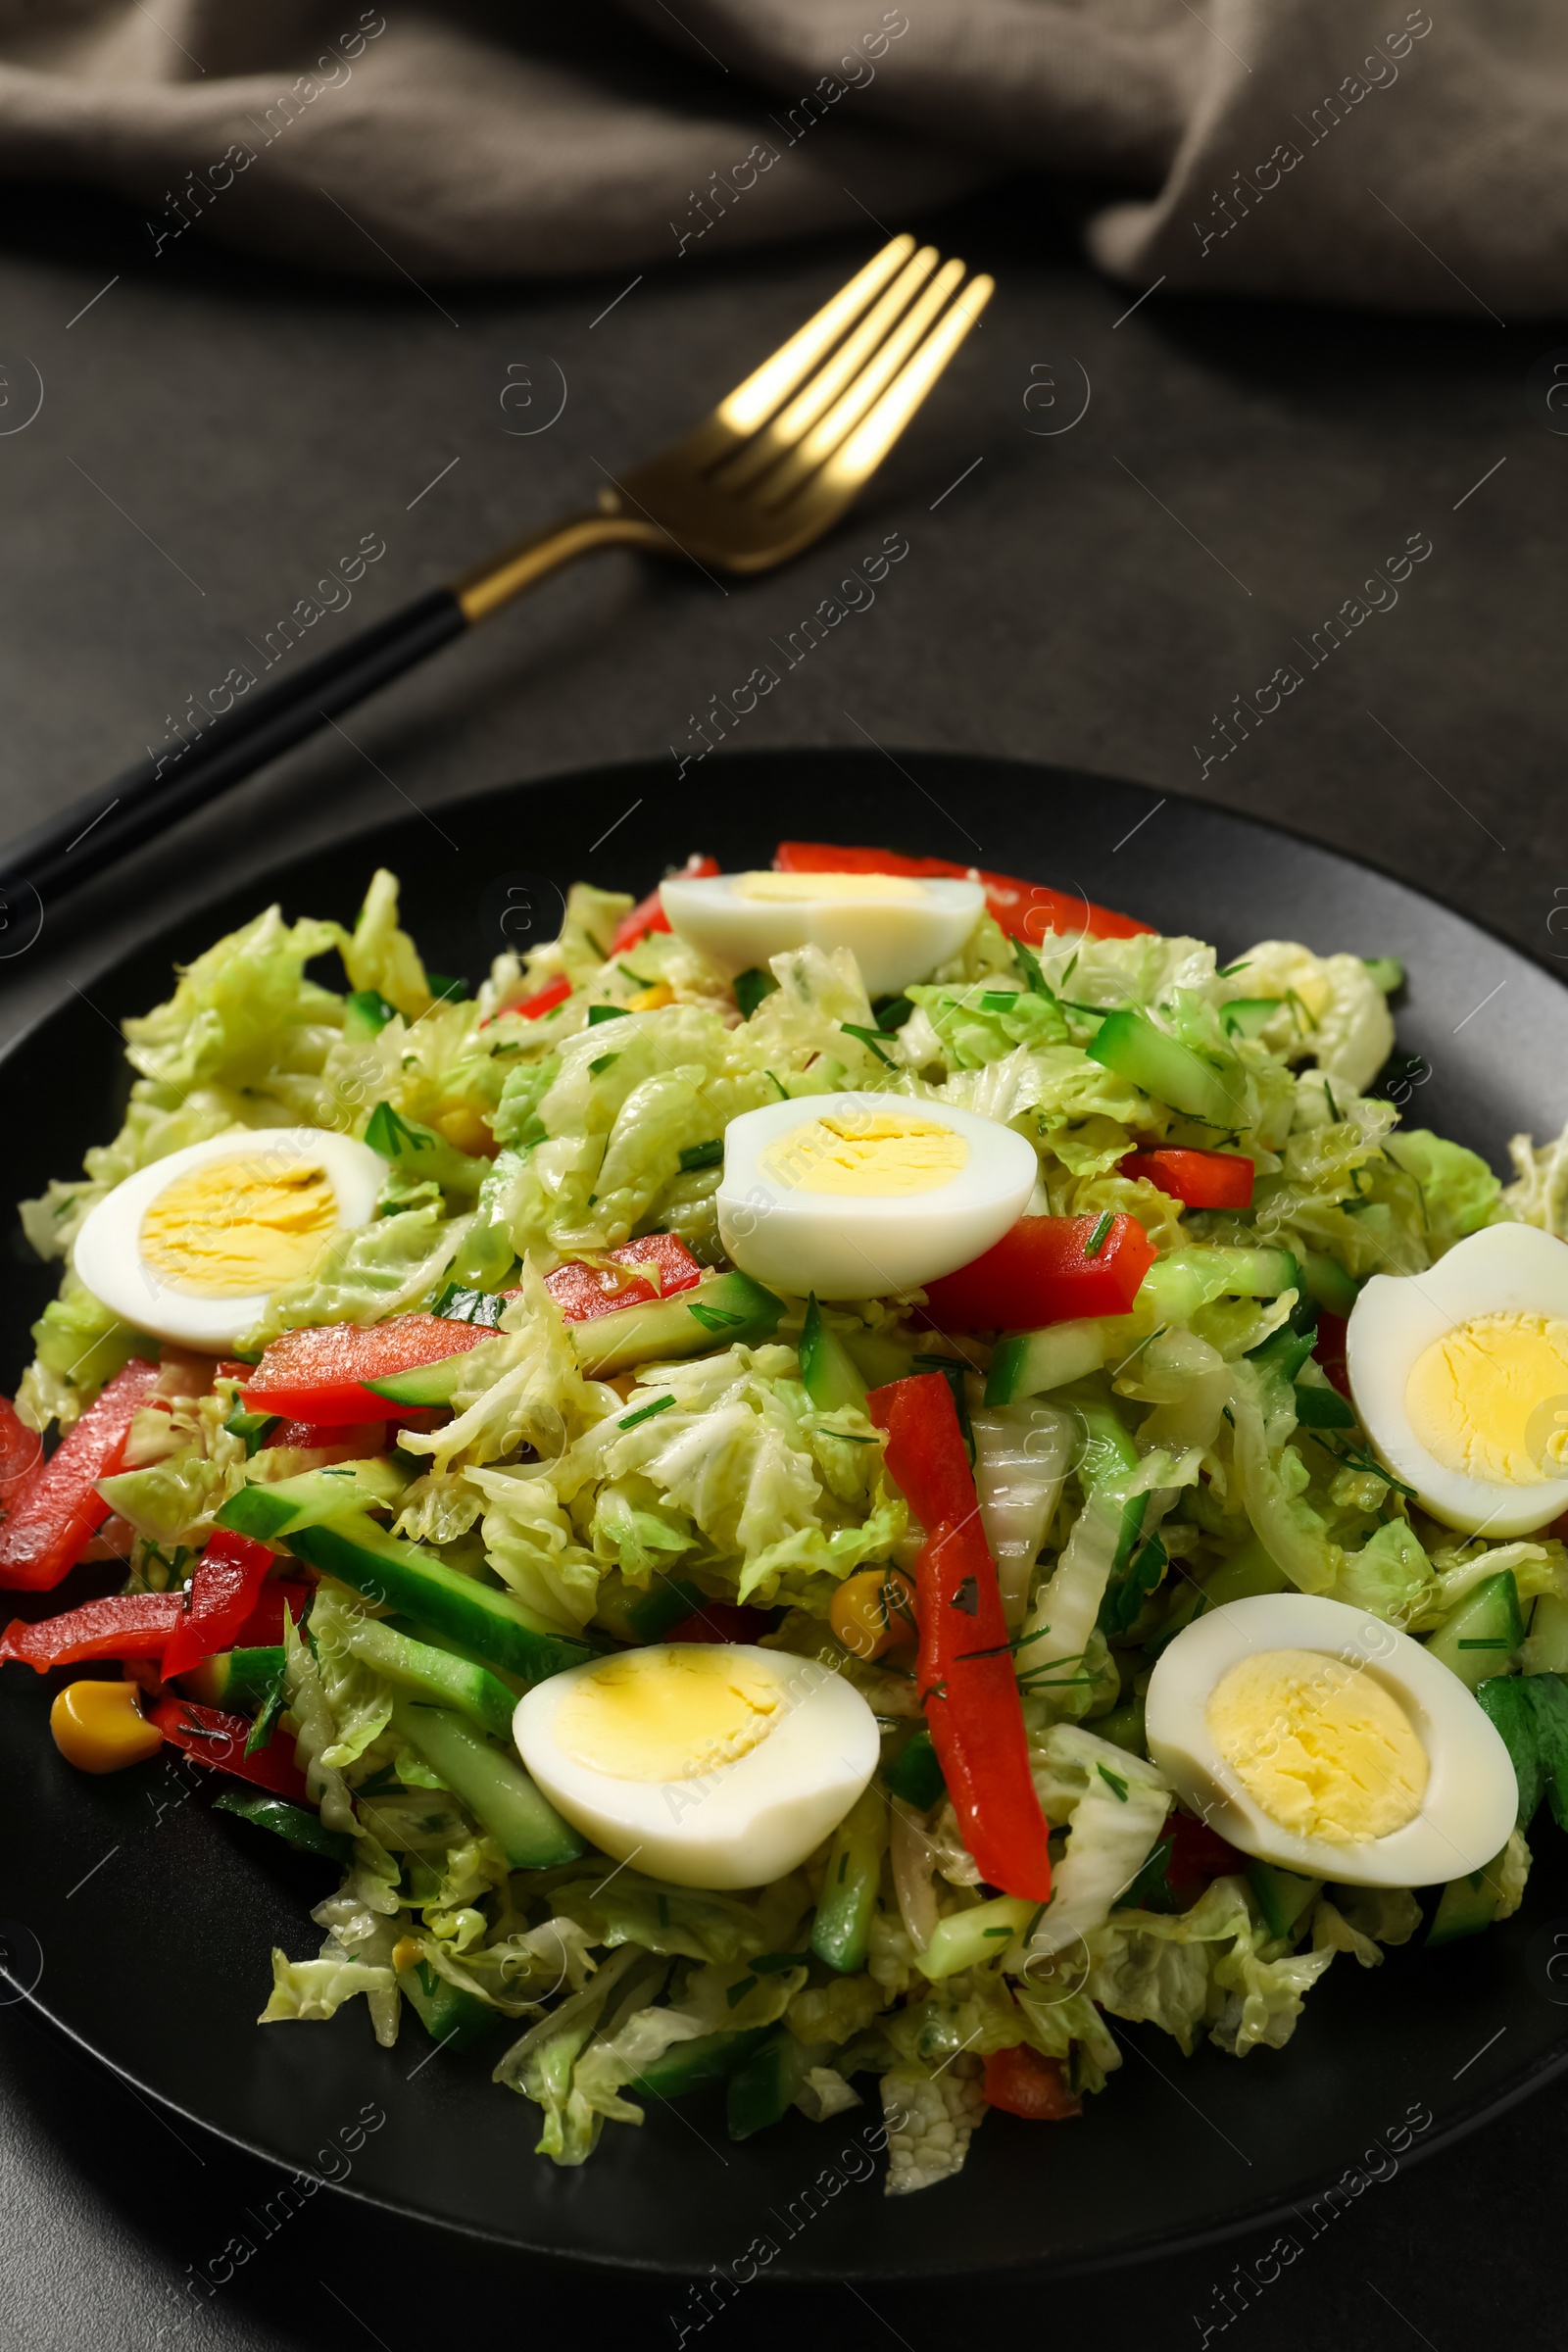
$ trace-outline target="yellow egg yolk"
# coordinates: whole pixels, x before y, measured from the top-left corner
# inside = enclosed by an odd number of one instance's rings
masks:
[[[1568,1321],[1542,1313],[1504,1310],[1459,1323],[1432,1343],[1414,1363],[1406,1384],[1405,1406],[1415,1437],[1444,1468],[1491,1482],[1526,1487],[1568,1476]]]
[[[1298,1837],[1349,1845],[1384,1838],[1405,1826],[1420,1810],[1431,1769],[1426,1751],[1402,1706],[1369,1669],[1348,1664],[1330,1653],[1277,1649],[1243,1659],[1223,1676],[1206,1703],[1206,1724],[1218,1751],[1257,1805],[1276,1823]]]
[[[256,1155],[210,1161],[194,1166],[160,1193],[144,1214],[139,1238],[143,1258],[158,1278],[175,1291],[219,1299],[268,1292],[308,1273],[339,1220],[335,1189],[322,1166],[306,1159],[280,1168]]]
[[[752,900],[778,903],[853,900],[914,903],[926,896],[918,879],[894,875],[834,872],[807,873],[778,873],[770,871],[750,871],[735,877],[732,887],[736,896]]]
[[[949,1127],[895,1108],[851,1114],[834,1113],[792,1130],[761,1154],[761,1168],[776,1181],[802,1191],[842,1195],[906,1195],[933,1190],[952,1181],[968,1162],[966,1140]]]
[[[788,1710],[783,1681],[726,1644],[693,1644],[628,1652],[578,1678],[554,1717],[556,1742],[572,1761],[611,1777],[643,1782],[674,1782],[700,1777],[739,1760],[775,1730]]]

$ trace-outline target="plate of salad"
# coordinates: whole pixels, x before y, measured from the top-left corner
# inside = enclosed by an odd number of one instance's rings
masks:
[[[1568,1931],[1568,1144],[1555,1136],[1564,1005],[1552,976],[1403,886],[1263,826],[1100,778],[954,757],[915,759],[913,798],[882,761],[824,752],[727,760],[702,806],[641,768],[509,788],[463,805],[444,870],[404,823],[297,863],[136,953],[9,1050],[21,1219],[0,1415],[0,1732],[9,1983],[153,2095],[316,2180],[520,2246],[710,2276],[718,2301],[752,2279],[1096,2263],[1361,2191],[1365,2150],[1419,2151],[1562,2064],[1552,1955]]]

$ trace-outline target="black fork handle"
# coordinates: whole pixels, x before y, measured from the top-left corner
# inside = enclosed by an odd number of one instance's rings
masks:
[[[233,707],[162,754],[151,754],[89,798],[74,802],[0,851],[0,915],[8,927],[25,927],[29,911],[92,878],[191,810],[231,788],[465,631],[469,621],[457,593],[445,587],[432,591],[270,686],[247,689]]]

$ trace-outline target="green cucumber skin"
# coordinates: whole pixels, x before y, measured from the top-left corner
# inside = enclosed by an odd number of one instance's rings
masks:
[[[802,1377],[809,1400],[820,1412],[851,1408],[863,1409],[868,1391],[844,1344],[825,1326],[814,1293],[808,1298],[799,1348]]]
[[[471,1655],[530,1682],[540,1681],[599,1654],[597,1647],[532,1626],[520,1604],[509,1594],[478,1584],[420,1551],[416,1545],[386,1536],[368,1519],[354,1526],[340,1522],[298,1531],[290,1543],[297,1555],[369,1598],[383,1602],[458,1642]]]
[[[1236,1066],[1236,1087],[1228,1086],[1222,1076],[1190,1048],[1161,1032],[1141,1014],[1126,1007],[1108,1014],[1085,1049],[1089,1056],[1140,1088],[1146,1094],[1187,1115],[1223,1129],[1241,1124],[1245,1117],[1245,1100],[1240,1088],[1241,1070]]]
[[[783,1301],[742,1273],[728,1272],[665,1298],[627,1307],[567,1326],[584,1371],[598,1378],[640,1362],[677,1359],[741,1344],[753,1346],[771,1337],[783,1313]],[[693,1309],[737,1319],[713,1328]]]
[[[204,1660],[177,1680],[198,1703],[254,1714],[267,1698],[283,1668],[284,1654],[281,1646],[260,1646],[222,1652]]]
[[[1442,1660],[1473,1691],[1482,1682],[1506,1672],[1510,1658],[1525,1640],[1525,1629],[1513,1571],[1505,1569],[1483,1580],[1452,1610],[1427,1641],[1428,1651]]]
[[[1005,1406],[1032,1396],[1052,1392],[1102,1368],[1105,1353],[1098,1324],[1080,1319],[1074,1326],[1069,1340],[1067,1324],[1004,1335],[994,1349],[984,1399],[988,1406]]]
[[[372,1619],[354,1629],[348,1643],[351,1653],[388,1680],[414,1690],[438,1703],[459,1710],[493,1738],[509,1742],[516,1700],[511,1690],[484,1667],[456,1657]]]
[[[1480,1933],[1492,1924],[1497,1907],[1498,1889],[1492,1876],[1494,1865],[1490,1863],[1482,1870],[1446,1885],[1424,1940],[1428,1948],[1437,1947]]]
[[[470,1348],[462,1348],[456,1353],[401,1373],[365,1381],[362,1385],[376,1396],[407,1408],[433,1408],[448,1405],[464,1377]]]
[[[767,2037],[728,2076],[727,2124],[730,2138],[742,2140],[777,2122],[790,2106],[814,2066],[832,2063],[836,2053],[834,2044],[803,2045],[784,2025],[768,2030]]]
[[[454,2054],[461,2054],[488,2036],[503,2021],[501,2013],[470,1993],[440,1977],[421,1960],[412,1968],[397,1971],[399,1985],[432,2041]]]
[[[496,1839],[514,1869],[549,1868],[581,1857],[586,1844],[555,1810],[515,1759],[492,1746],[453,1710],[399,1699],[393,1703],[392,1726]]]
[[[864,1968],[881,1877],[881,1843],[867,1832],[858,1802],[835,1832],[811,1934],[810,1948],[815,1957],[840,1974],[855,1975]]]
[[[1260,1860],[1254,1860],[1248,1866],[1249,1881],[1271,1936],[1277,1939],[1289,1939],[1310,1904],[1321,1890],[1323,1882]]]
[[[730,2032],[716,2032],[674,2045],[626,2086],[635,2094],[670,2099],[727,2080],[768,2036],[772,2029],[765,2027]]]

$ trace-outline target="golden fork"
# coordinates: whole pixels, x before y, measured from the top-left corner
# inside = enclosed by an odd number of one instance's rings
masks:
[[[47,903],[239,781],[565,564],[605,548],[627,546],[728,573],[755,573],[784,563],[828,531],[875,470],[934,385],[989,299],[994,283],[906,234],[895,238],[713,410],[685,440],[602,492],[598,510],[549,526],[270,687],[240,664],[208,699],[220,708],[207,726],[182,721],[174,741],[86,801],[76,802],[0,855],[0,902],[10,905],[29,891]]]

